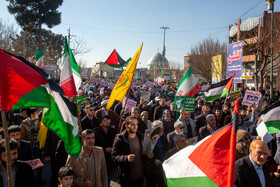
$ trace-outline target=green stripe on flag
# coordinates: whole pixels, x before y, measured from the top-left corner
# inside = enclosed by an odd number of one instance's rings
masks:
[[[227,95],[229,92],[230,91],[226,89],[225,88],[221,94],[212,96],[206,97],[207,102],[210,102],[218,99],[222,97]]]
[[[34,107],[49,107],[49,102],[50,104],[51,97],[47,92],[45,88],[41,86],[38,86],[38,87],[32,90],[19,99],[19,101],[15,104],[11,110],[16,110],[21,108]],[[34,97],[35,96],[37,97]]]
[[[280,132],[280,120],[271,120],[273,121],[269,121],[263,122],[266,124],[267,128],[269,134]]]
[[[210,187],[211,186],[215,187],[219,186],[210,179],[211,178],[205,177],[186,177],[184,178],[167,178],[167,186],[170,187],[201,187],[206,186]]]

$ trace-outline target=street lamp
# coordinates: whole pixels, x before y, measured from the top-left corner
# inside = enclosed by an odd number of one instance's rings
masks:
[[[268,7],[268,10],[271,10],[271,63],[270,72],[271,70],[270,75],[270,98],[272,102],[274,101],[273,96],[273,31],[274,19],[273,21],[274,13],[274,4],[275,0],[266,0],[266,3]]]

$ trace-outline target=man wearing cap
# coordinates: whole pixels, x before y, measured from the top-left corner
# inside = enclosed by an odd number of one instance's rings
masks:
[[[115,126],[116,128],[117,129],[118,129],[120,118],[120,116],[111,109],[108,109],[107,111],[106,107],[108,102],[108,100],[103,100],[101,103],[101,107],[103,107],[95,112],[95,116],[98,120],[99,119],[107,115],[107,117],[108,115],[111,121],[111,125]]]

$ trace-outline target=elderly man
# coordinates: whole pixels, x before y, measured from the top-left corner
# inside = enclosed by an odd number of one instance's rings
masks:
[[[169,109],[165,109],[163,112],[163,116],[162,119],[159,120],[162,121],[164,129],[164,134],[166,135],[171,132],[173,131],[174,127],[175,120],[171,118],[171,113]]]
[[[237,187],[247,187],[251,186],[258,187],[267,187],[272,186],[272,180],[269,173],[269,166],[266,162],[269,155],[270,151],[266,143],[260,140],[255,140],[251,143],[249,151],[251,153],[247,156],[240,159],[236,161],[235,166],[235,175],[234,186]]]
[[[159,106],[156,107],[154,111],[153,120],[153,121],[158,120],[162,118],[163,112],[165,109],[171,109],[166,105],[166,101],[165,97],[161,97],[159,102]]]
[[[217,130],[216,125],[216,119],[214,115],[212,114],[208,114],[206,117],[206,119],[207,125],[200,128],[198,134],[198,140],[196,141],[199,141],[207,136],[211,134]]]
[[[175,147],[174,138],[177,135],[181,135],[181,134],[185,136],[187,139],[187,134],[183,132],[184,127],[183,126],[182,122],[178,121],[177,120],[174,124],[174,131],[173,131],[167,135],[167,139],[170,147],[171,149]]]
[[[175,147],[167,152],[166,152],[165,156],[165,160],[166,160],[172,156],[180,150],[186,147],[187,145],[186,137],[182,134],[180,135],[175,135],[174,139]]]
[[[102,148],[94,146],[95,142],[95,134],[93,130],[91,129],[87,129],[82,132],[83,141],[83,145],[82,150],[80,154],[77,158],[75,158],[69,155],[66,164],[66,166],[71,166],[73,170],[74,176],[74,183],[75,187],[90,187],[94,186],[99,187],[108,187],[106,164],[104,153]]]
[[[207,125],[206,118],[206,117],[210,112],[210,107],[207,105],[203,105],[201,110],[201,114],[195,117],[194,122],[194,123],[196,134],[198,134],[199,129],[202,127]]]
[[[195,131],[194,122],[190,117],[190,113],[188,111],[184,111],[183,107],[180,111],[180,115],[177,121],[180,121],[183,125],[184,129],[183,130],[186,135],[187,133],[187,137],[190,138],[194,137],[195,135]]]

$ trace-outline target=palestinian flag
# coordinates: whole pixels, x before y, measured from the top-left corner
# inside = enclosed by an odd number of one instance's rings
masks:
[[[120,56],[115,49],[114,49],[110,56],[109,55],[108,59],[104,62],[108,65],[115,68],[119,68],[124,66],[132,59],[130,58],[126,61],[124,61]]]
[[[40,50],[35,51],[36,61],[36,65],[42,69],[44,69],[44,59],[43,52],[44,54],[44,49]]]
[[[58,84],[53,80],[49,78],[48,74],[44,71],[28,61],[21,57],[18,57],[8,53],[0,49],[0,78],[1,82],[0,87],[0,110],[4,110],[6,111],[32,107],[44,107],[42,123],[46,126],[60,137],[64,141],[66,152],[71,155],[76,157],[80,153],[81,147],[79,136],[77,109],[76,104],[67,97],[66,97],[64,92]]]
[[[181,80],[178,87],[176,94],[178,96],[183,96],[194,97],[201,89],[201,88],[195,78],[190,68],[189,67],[187,71]]]
[[[63,56],[63,60],[60,67],[61,71],[60,80],[60,85],[61,87],[64,91],[66,95],[67,96],[71,98],[74,96],[78,95],[78,90],[80,87],[82,82],[79,70],[79,67],[69,46],[67,42],[67,38],[65,37],[64,49]]]
[[[227,95],[229,92],[231,88],[233,82],[234,76],[230,77],[232,78],[227,79],[215,84],[212,84],[209,88],[205,90],[204,94],[207,101],[208,102],[210,102],[218,99],[222,97]]]
[[[229,125],[216,132],[208,136],[197,143],[197,144],[188,146],[178,152],[163,163],[163,167],[166,175],[167,183],[169,187],[202,186],[204,187],[215,186],[226,187],[233,186],[234,182],[234,176],[236,148],[235,146],[236,138],[236,134],[233,128],[233,125]]]
[[[280,101],[277,101],[277,102],[271,105],[267,108],[259,113],[260,118],[261,118],[266,125],[268,130],[268,134],[269,132],[270,134],[280,132]]]

